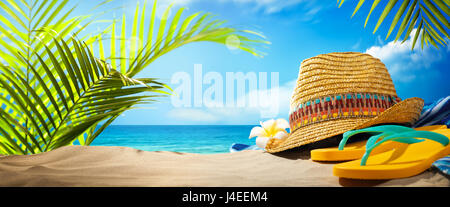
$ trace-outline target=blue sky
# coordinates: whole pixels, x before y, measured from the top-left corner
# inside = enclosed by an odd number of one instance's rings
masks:
[[[272,117],[262,116],[258,108],[242,107],[223,108],[201,106],[197,107],[174,107],[170,97],[159,99],[159,103],[141,106],[145,108],[128,110],[112,124],[134,124],[139,125],[158,124],[257,124],[261,121],[270,118],[287,118],[289,110],[289,101],[302,60],[324,53],[349,51],[366,52],[381,59],[386,65],[394,82],[398,95],[403,99],[411,97],[421,97],[427,102],[431,102],[441,97],[449,95],[450,87],[448,76],[450,50],[449,46],[439,49],[427,47],[422,51],[417,48],[411,51],[411,40],[406,41],[403,45],[392,42],[392,37],[386,40],[385,35],[395,14],[390,14],[375,34],[372,33],[377,19],[369,20],[367,27],[363,28],[365,17],[371,7],[367,2],[355,16],[350,18],[356,4],[349,1],[338,8],[335,0],[318,1],[292,0],[281,1],[269,0],[178,0],[174,1],[160,0],[158,5],[162,9],[171,2],[175,4],[174,8],[187,7],[184,16],[200,11],[210,12],[217,15],[217,19],[228,20],[227,25],[257,31],[265,35],[270,44],[267,48],[261,48],[267,55],[260,59],[245,52],[230,49],[225,46],[206,42],[187,45],[161,57],[140,73],[137,77],[157,77],[169,84],[174,73],[185,72],[193,77],[195,64],[202,64],[202,73],[216,72],[224,77],[227,72],[269,72],[279,72],[279,95],[277,100],[265,100],[278,106],[278,113]],[[122,10],[109,13],[101,17],[108,19],[123,12],[132,17],[137,0],[116,0],[106,6],[99,8],[105,10],[119,6],[125,6]],[[92,8],[91,1],[81,1],[76,14],[83,14],[85,8]],[[381,13],[381,5],[371,16],[376,17]],[[176,89],[177,83],[170,86]],[[210,86],[205,84],[203,90]],[[247,91],[246,96],[253,92]]]

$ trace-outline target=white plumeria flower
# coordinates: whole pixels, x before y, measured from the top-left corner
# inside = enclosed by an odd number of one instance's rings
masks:
[[[264,122],[260,122],[261,126],[262,127],[255,127],[251,130],[249,138],[256,137],[256,145],[261,148],[265,149],[266,146],[268,141],[273,138],[278,139],[283,139],[287,137],[288,135],[286,128],[290,128],[288,122],[284,119],[278,119],[276,120],[272,119]]]

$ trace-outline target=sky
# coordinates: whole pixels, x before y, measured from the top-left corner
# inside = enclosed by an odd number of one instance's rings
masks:
[[[450,88],[448,71],[450,67],[450,46],[438,48],[426,47],[422,50],[417,47],[411,51],[411,38],[403,44],[393,42],[393,37],[385,38],[394,14],[389,15],[375,34],[372,33],[377,19],[372,18],[364,29],[364,22],[371,5],[367,3],[351,18],[356,3],[347,0],[339,9],[335,0],[287,0],[283,1],[269,0],[159,0],[158,5],[158,18],[162,17],[162,12],[170,3],[174,3],[173,13],[180,7],[187,7],[182,18],[199,11],[210,12],[218,19],[227,21],[226,25],[256,31],[264,35],[271,44],[260,48],[266,55],[261,58],[236,49],[229,45],[221,45],[209,42],[193,43],[177,49],[161,57],[136,76],[159,78],[178,92],[188,86],[189,92],[184,98],[188,97],[189,104],[177,104],[172,97],[159,98],[157,104],[141,105],[141,108],[128,111],[114,121],[115,125],[235,125],[242,124],[255,125],[262,121],[273,118],[282,118],[287,119],[289,111],[289,101],[296,82],[301,61],[319,54],[350,51],[366,53],[378,58],[386,65],[395,85],[396,91],[400,98],[421,97],[427,104],[450,94]],[[226,105],[227,90],[233,85],[226,82],[227,73],[255,74],[258,88],[251,88],[249,83],[242,94],[238,92],[235,85],[233,96],[236,104]],[[131,22],[137,0],[116,0],[98,8],[105,10],[122,6],[123,8],[103,15],[102,18],[108,19],[119,16],[125,12]],[[75,14],[82,14],[92,6],[92,1],[81,0]],[[216,88],[211,105],[203,97]],[[382,11],[380,6],[373,12],[372,17],[378,17]],[[93,30],[101,28],[101,24],[87,28]],[[274,91],[278,91],[278,95],[274,96],[269,95]],[[189,83],[185,82],[183,78],[189,78]]]

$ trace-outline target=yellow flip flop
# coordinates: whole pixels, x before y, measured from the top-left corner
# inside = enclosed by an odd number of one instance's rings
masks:
[[[450,154],[450,146],[449,141],[450,133],[450,129],[443,129],[441,128],[430,131],[415,131],[398,133],[384,137],[380,141],[370,138],[367,142],[367,150],[361,159],[338,164],[333,167],[333,174],[339,177],[357,179],[389,179],[409,177],[419,174],[429,168],[434,161]],[[386,141],[395,141],[405,143],[405,144],[395,149],[374,155],[370,155],[372,150]],[[424,139],[416,139],[418,138],[426,138]]]
[[[424,131],[429,131],[437,129],[445,129],[448,127],[445,125],[436,125],[430,126],[420,127],[413,129],[412,128],[394,125],[381,125],[383,126],[378,126],[366,128],[362,130],[355,130],[349,131],[343,134],[343,138],[340,143],[338,147],[333,147],[317,149],[311,150],[311,159],[314,161],[346,161],[360,159],[364,154],[367,140],[361,141],[356,142],[347,144],[346,142],[350,137],[359,133],[368,133],[373,135],[377,135],[380,137],[389,134],[407,131],[419,130]],[[382,144],[376,148],[371,152],[372,155],[381,153],[404,145],[404,143],[397,142],[393,141],[389,141]]]

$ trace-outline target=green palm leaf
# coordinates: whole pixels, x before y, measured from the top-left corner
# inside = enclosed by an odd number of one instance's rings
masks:
[[[397,25],[400,25],[395,38],[395,42],[403,35],[404,37],[402,43],[407,39],[415,26],[420,22],[416,32],[413,37],[412,49],[414,49],[418,37],[422,32],[421,45],[430,43],[437,48],[439,48],[438,42],[444,48],[449,42],[444,40],[444,37],[449,38],[449,33],[450,25],[448,20],[450,13],[449,5],[447,1],[439,0],[414,0],[411,4],[411,0],[403,0],[400,6],[396,8],[397,0],[391,0],[387,2],[383,11],[379,17],[373,33],[375,33],[385,19],[394,8],[398,9],[397,10],[386,36],[386,40],[393,31]],[[374,0],[371,8],[366,20],[365,27],[370,16],[375,7],[380,3],[380,0]],[[352,16],[356,13],[365,1],[360,0],[356,6]],[[343,4],[345,0],[338,0],[339,7]],[[402,16],[403,16],[403,20],[399,23]]]
[[[11,105],[15,105],[15,109],[19,116],[26,116],[32,123],[25,129],[17,120],[10,116],[10,112],[0,107],[0,112],[4,118],[0,119],[0,125],[4,126],[0,136],[1,143],[0,147],[2,152],[9,152],[14,151],[21,154],[43,152],[73,143],[77,138],[88,130],[92,130],[92,136],[86,137],[85,143],[91,143],[98,134],[97,130],[93,130],[92,126],[100,125],[102,130],[116,117],[123,112],[130,109],[136,105],[155,101],[154,97],[163,96],[160,92],[164,85],[152,79],[132,79],[111,68],[108,64],[94,57],[88,46],[84,42],[74,39],[70,42],[54,39],[53,42],[58,49],[58,55],[63,61],[71,64],[54,64],[60,62],[53,62],[46,64],[37,52],[33,53],[40,61],[45,72],[40,74],[30,61],[23,57],[28,64],[33,74],[37,76],[37,82],[45,89],[41,95],[36,93],[36,86],[31,85],[11,68],[4,68],[0,74],[0,87],[8,91],[11,98],[2,100]],[[85,89],[80,87],[78,91],[69,92],[75,85],[85,85]],[[49,58],[56,61],[56,55],[48,51]],[[48,84],[43,80],[48,75],[53,84]],[[48,72],[55,66],[58,73],[54,74]],[[143,92],[154,93],[150,95],[134,95]],[[72,45],[76,51],[68,50]],[[19,146],[20,150],[13,150]],[[87,74],[79,71],[88,71]],[[27,140],[25,135],[32,139]],[[44,103],[49,98],[49,103]],[[51,91],[57,91],[56,95]],[[27,95],[25,89],[30,93]]]
[[[5,70],[14,70],[14,75],[23,80],[31,86],[36,86],[35,91],[38,94],[42,93],[44,89],[37,82],[37,77],[32,75],[31,66],[41,73],[45,70],[41,64],[42,61],[48,64],[56,61],[50,59],[46,54],[49,50],[53,50],[55,46],[51,40],[52,36],[59,38],[70,38],[70,33],[77,34],[92,22],[83,23],[91,16],[86,16],[70,17],[75,7],[68,8],[68,0],[59,1],[57,0],[45,0],[19,1],[7,0],[0,2],[0,43],[0,62],[8,67],[0,67],[0,71],[5,72]],[[26,127],[33,122],[28,116],[22,116],[14,110],[10,115],[16,119],[20,123],[25,125]],[[8,98],[9,94],[4,88],[0,88],[0,95],[4,99]],[[32,94],[26,86],[23,93],[30,95]],[[49,70],[53,73],[57,73],[56,67],[50,67]],[[44,105],[49,104],[50,100],[48,99],[42,101]],[[42,59],[41,61],[32,53],[37,53]],[[11,106],[7,105],[4,111],[9,111]],[[49,31],[54,35],[43,35]],[[49,77],[45,76],[44,81],[49,81]],[[52,93],[56,96],[56,91],[53,89]],[[30,105],[26,108],[31,110]],[[65,14],[60,12],[65,10]],[[30,138],[26,134],[25,138]],[[55,59],[59,60],[58,55]],[[27,61],[22,58],[23,55]]]
[[[118,67],[115,60],[120,60],[120,67],[123,74],[125,71],[127,76],[132,77],[144,69],[155,60],[159,57],[173,50],[189,43],[205,41],[213,42],[221,44],[226,44],[226,40],[229,36],[234,35],[240,39],[240,43],[239,48],[256,56],[261,57],[265,54],[254,48],[254,44],[271,44],[262,35],[253,31],[243,30],[223,26],[224,21],[212,20],[212,14],[199,12],[182,19],[182,15],[184,11],[183,7],[177,10],[173,18],[167,18],[173,6],[169,6],[164,12],[159,23],[159,28],[155,32],[156,8],[156,1],[154,1],[150,14],[145,12],[146,6],[146,0],[141,10],[138,3],[137,4],[132,25],[126,25],[125,20],[128,17],[124,16],[112,24],[111,39],[111,51],[103,51],[107,59],[111,59],[112,66]],[[127,26],[131,26],[131,37],[127,37]],[[148,25],[149,29],[145,35],[144,25]],[[120,51],[120,56],[117,57],[116,51]],[[139,44],[136,43],[136,37],[139,38]],[[146,19],[150,19],[150,22],[145,22]],[[105,41],[100,37],[99,41]],[[120,27],[120,31],[115,30]]]

